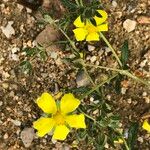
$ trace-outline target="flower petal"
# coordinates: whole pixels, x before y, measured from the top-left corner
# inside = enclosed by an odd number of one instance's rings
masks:
[[[86,38],[86,41],[99,41],[99,34],[95,32],[88,34]]]
[[[66,114],[72,112],[79,106],[80,102],[80,100],[79,100],[76,98],[75,98],[73,94],[69,93],[70,94],[65,94],[62,98],[60,104],[60,109],[62,114]]]
[[[79,16],[74,22],[73,24],[77,27],[84,27],[84,22],[81,21],[81,17]]]
[[[103,10],[97,10],[97,12],[103,17],[100,17],[94,16],[94,18],[96,22],[97,25],[99,25],[105,22],[108,17],[107,13]]]
[[[54,134],[52,138],[52,139],[61,140],[65,140],[70,130],[64,125],[59,125],[58,127],[57,125],[54,131]]]
[[[68,124],[70,127],[79,128],[86,128],[85,120],[85,116],[82,114],[78,115],[70,115],[66,116],[65,120]]]
[[[51,118],[47,118],[41,117],[41,118],[34,122],[33,123],[33,127],[38,130],[37,135],[40,137],[42,137],[46,134],[52,130],[55,124],[55,121]]]
[[[48,93],[44,92],[46,93],[41,94],[43,95],[36,100],[38,101],[36,101],[38,106],[46,113],[50,114],[52,114],[50,113],[55,114],[57,110],[57,107],[55,101],[52,96]]]
[[[97,28],[99,32],[102,31],[108,31],[108,24],[106,23],[104,24],[100,24],[102,25],[97,26]]]
[[[144,129],[148,131],[149,133],[150,131],[150,124],[149,124],[147,119],[145,120],[144,121],[142,127]]]
[[[87,30],[86,30],[83,28],[76,28],[78,29],[74,29],[73,31],[75,35],[77,41],[83,41],[88,33]]]

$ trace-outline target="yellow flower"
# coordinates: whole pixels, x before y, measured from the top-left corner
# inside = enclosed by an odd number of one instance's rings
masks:
[[[96,25],[95,27],[93,24],[89,21],[91,20],[86,20],[85,23],[81,21],[81,17],[79,16],[74,22],[75,27],[76,25],[76,29],[73,30],[74,33],[77,41],[82,41],[86,39],[86,41],[99,41],[100,38],[99,33],[99,32],[104,31],[108,31],[108,23],[106,23],[106,21],[107,17],[108,17],[106,12],[103,10],[97,10],[97,12],[103,17],[99,17],[95,16],[93,18],[95,19]]]
[[[46,113],[51,115],[51,117],[42,117],[33,123],[33,126],[36,130],[37,128],[37,134],[39,137],[43,137],[43,136],[51,131],[53,131],[53,137],[51,138],[58,140],[64,140],[67,136],[70,131],[70,127],[75,128],[86,128],[85,120],[85,116],[82,114],[76,115],[78,114],[68,114],[70,113],[77,109],[77,108],[80,104],[80,101],[76,98],[71,93],[67,94],[64,95],[61,99],[60,103],[58,104],[57,105],[53,97],[48,93],[43,93],[42,96],[37,99],[37,105]]]
[[[114,141],[115,144],[122,144],[123,142],[123,141],[120,137],[119,139]]]
[[[148,131],[149,133],[150,131],[150,124],[149,124],[147,119],[145,120],[144,121],[142,127],[144,129]]]

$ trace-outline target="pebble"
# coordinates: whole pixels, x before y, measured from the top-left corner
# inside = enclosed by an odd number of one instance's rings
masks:
[[[50,55],[52,57],[50,58],[57,59],[58,56],[56,52],[52,51]]]
[[[92,64],[93,63],[97,60],[97,57],[96,56],[92,56],[90,60]]]
[[[143,143],[143,138],[142,137],[138,137],[138,139],[137,140],[142,143]]]
[[[19,126],[21,125],[21,122],[19,120],[15,120],[11,119],[11,121],[14,125]]]
[[[95,50],[95,46],[91,45],[88,45],[88,50],[90,51],[94,51]]]
[[[15,47],[11,49],[12,54],[14,54],[19,51],[21,50],[17,47]]]
[[[15,61],[19,61],[19,56],[16,54],[12,54],[11,57],[11,59]]]
[[[86,86],[90,84],[90,82],[88,78],[84,72],[84,71],[80,72],[79,72],[76,77],[77,88],[78,87]]]
[[[128,19],[123,22],[123,27],[127,32],[131,32],[131,31],[135,30],[136,25],[136,21]]]
[[[121,89],[121,93],[124,94],[125,94],[127,89],[123,87]]]
[[[8,83],[3,83],[2,86],[4,89],[8,89],[9,85]]]
[[[112,5],[115,9],[116,8],[118,4],[117,3],[115,0],[112,1]]]
[[[147,92],[143,92],[142,96],[145,96],[143,97],[147,96]]]
[[[9,38],[13,35],[15,35],[15,31],[13,27],[12,26],[14,22],[13,21],[9,21],[7,25],[5,26],[7,27],[0,26],[2,27],[0,27],[4,35],[8,38]]]
[[[94,98],[92,97],[90,97],[90,101],[93,102],[94,100]]]
[[[131,98],[126,101],[130,104],[132,103],[132,99]]]
[[[0,100],[0,106],[4,105],[3,104],[2,100],[1,102]]]
[[[3,137],[4,139],[8,139],[8,134],[6,132]]]
[[[150,102],[150,98],[146,97],[143,99],[145,99],[145,103],[149,104]]]
[[[22,130],[20,137],[21,135],[21,139],[23,143],[26,148],[30,147],[31,144],[33,140],[35,135],[34,130],[33,128],[24,128],[23,132]]]

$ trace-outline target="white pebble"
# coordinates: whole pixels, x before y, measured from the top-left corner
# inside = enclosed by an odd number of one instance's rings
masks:
[[[8,134],[7,133],[2,137],[5,139],[7,139],[8,138]]]
[[[2,27],[0,27],[4,35],[8,38],[9,38],[13,35],[15,35],[15,31],[13,27],[12,26],[14,22],[13,21],[9,21],[7,25],[5,26],[7,27],[0,26]]]
[[[14,125],[19,126],[21,125],[21,122],[19,120],[15,120],[11,119],[11,121]]]
[[[147,96],[147,92],[143,92],[143,94],[142,94],[144,97]]]
[[[88,50],[90,51],[94,51],[95,50],[95,46],[89,45],[88,46]]]
[[[128,19],[124,21],[123,24],[124,29],[128,32],[130,32],[134,30],[135,30],[136,25],[136,21]]]
[[[96,56],[92,56],[90,60],[93,64],[96,60],[98,58]]]
[[[121,87],[121,93],[124,94],[125,94],[127,89],[123,87],[122,89]]]
[[[143,138],[142,137],[138,137],[138,141],[142,143],[143,143]]]
[[[112,1],[112,5],[115,9],[117,6],[117,2],[114,0]]]

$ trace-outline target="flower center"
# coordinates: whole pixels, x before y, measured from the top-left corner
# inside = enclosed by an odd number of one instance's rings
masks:
[[[87,31],[90,33],[98,32],[97,31],[97,29],[94,25],[90,24],[86,26]]]
[[[58,111],[53,117],[53,118],[55,121],[57,125],[63,125],[65,122],[64,116]]]

